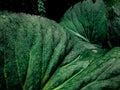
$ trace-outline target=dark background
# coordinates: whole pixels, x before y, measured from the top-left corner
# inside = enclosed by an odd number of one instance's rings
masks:
[[[42,12],[41,10],[41,13],[38,9],[38,5],[37,0],[0,0],[0,10],[5,10],[15,12],[22,12],[32,14],[39,15],[43,15],[48,18],[52,19],[58,22],[59,22],[60,19],[68,8],[72,6],[76,3],[80,1],[84,1],[82,0],[42,0],[43,4],[44,2],[45,11],[47,12]]]

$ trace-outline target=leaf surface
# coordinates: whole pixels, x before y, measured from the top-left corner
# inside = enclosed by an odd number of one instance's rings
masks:
[[[96,0],[96,1],[94,4],[92,0],[86,0],[81,3],[82,2],[80,2],[76,4],[68,10],[66,12],[61,20],[60,24],[66,29],[72,33],[73,33],[77,36],[81,38],[83,40],[88,42],[95,43],[100,45],[103,44],[106,39],[107,31],[107,25],[106,10],[106,6],[102,0]]]

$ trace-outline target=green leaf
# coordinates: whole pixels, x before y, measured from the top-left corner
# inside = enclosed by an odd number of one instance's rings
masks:
[[[60,24],[66,29],[72,33],[79,37],[83,40],[89,42],[99,44],[101,45],[106,39],[107,29],[107,24],[106,11],[106,7],[103,1],[101,0],[96,0],[96,1],[94,4],[92,0],[85,0],[85,1],[77,3],[77,4],[72,7],[66,12],[61,20]]]

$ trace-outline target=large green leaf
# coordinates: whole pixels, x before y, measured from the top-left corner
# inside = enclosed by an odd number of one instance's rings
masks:
[[[60,24],[63,26],[64,26],[64,28],[73,33],[85,41],[93,43],[100,44],[104,43],[105,39],[106,41],[107,28],[107,24],[106,11],[106,7],[103,1],[101,0],[96,0],[96,1],[94,4],[92,0],[84,0],[82,3],[80,2],[75,5],[68,10],[65,14],[61,20]]]
[[[4,14],[1,14],[0,17],[0,90],[80,90],[101,90],[105,88],[106,89],[115,89],[113,90],[120,88],[120,66],[119,68],[120,62],[120,48],[115,48],[109,51],[107,50],[102,49],[93,44],[81,41],[81,39],[75,35],[72,34],[66,31],[59,25],[53,21],[50,20],[42,17],[34,16],[23,14],[17,14],[8,13]]]

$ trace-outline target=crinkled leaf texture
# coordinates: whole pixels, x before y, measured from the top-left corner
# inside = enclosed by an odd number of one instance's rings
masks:
[[[106,10],[106,6],[102,0],[96,0],[96,2],[94,2],[91,0],[85,0],[82,2],[80,2],[75,5],[72,7],[66,12],[61,20],[60,24],[66,29],[71,32],[75,34],[83,40],[88,42],[95,43],[101,45],[105,42],[107,33],[107,25]]]
[[[83,41],[75,35],[72,34],[65,30],[59,25],[55,22],[45,18],[37,16],[33,16],[24,14],[7,13],[5,14],[1,14],[0,17],[0,90],[111,90],[117,90],[120,86],[120,48],[118,47],[113,49],[109,51],[102,49],[93,44],[88,43]]]

